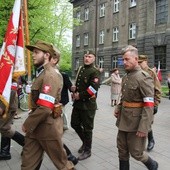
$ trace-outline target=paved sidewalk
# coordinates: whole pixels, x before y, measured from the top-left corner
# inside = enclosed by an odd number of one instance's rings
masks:
[[[95,119],[95,126],[94,130],[93,141],[92,156],[84,161],[80,161],[76,166],[76,170],[118,170],[118,165],[119,163],[117,155],[116,141],[117,129],[115,125],[115,119],[113,115],[113,107],[110,106],[110,86],[102,85],[99,90],[98,97],[97,102],[98,100],[98,108]],[[170,109],[169,111],[170,104],[170,100],[163,98],[159,108],[159,111],[155,117],[155,121],[153,126],[153,130],[156,143],[155,148],[148,154],[153,158],[159,162],[159,170],[170,170],[170,148],[169,144],[170,138]],[[20,170],[21,160],[20,154],[22,149],[18,144],[12,141],[11,149],[12,159],[8,161],[0,161],[0,170]],[[71,128],[65,132],[63,140],[69,147],[75,156],[78,156],[77,150],[82,145],[78,137],[72,128]],[[40,170],[54,170],[56,169],[47,155],[45,155],[42,166],[41,166]],[[146,170],[145,166],[141,163],[131,158],[130,165],[130,170]],[[28,114],[23,112],[20,114],[22,118],[14,121],[14,124],[21,133],[21,127],[22,123]],[[71,113],[72,107],[70,103],[66,107],[69,118]]]

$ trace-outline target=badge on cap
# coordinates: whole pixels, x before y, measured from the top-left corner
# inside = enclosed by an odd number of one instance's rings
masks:
[[[90,50],[89,52],[88,50],[86,54],[90,54]]]

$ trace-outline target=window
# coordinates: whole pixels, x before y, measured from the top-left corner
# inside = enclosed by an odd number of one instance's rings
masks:
[[[88,33],[84,33],[84,46],[88,45],[89,37]]]
[[[130,7],[132,7],[136,6],[136,0],[130,0]]]
[[[105,15],[105,4],[101,4],[100,7],[100,17],[104,17]]]
[[[102,30],[101,32],[100,30],[99,37],[99,44],[103,44],[104,42],[104,30]]]
[[[160,24],[167,23],[168,17],[168,0],[156,0],[156,24]]]
[[[166,69],[166,46],[157,46],[155,47],[154,48],[154,53],[155,59],[154,63],[156,67],[157,69],[158,67],[158,62],[160,62],[160,69]]]
[[[135,39],[136,35],[136,23],[131,23],[129,26],[129,39]]]
[[[80,65],[79,58],[75,58],[75,70],[79,70],[78,69]]]
[[[76,14],[76,17],[79,21],[81,17],[81,16],[80,12],[79,10]]]
[[[98,57],[98,64],[99,68],[104,68],[104,57]]]
[[[113,42],[114,42],[118,41],[118,37],[119,33],[118,27],[114,27],[116,28],[113,28]]]
[[[111,67],[113,68],[111,69],[116,68],[117,68],[118,63],[117,65],[118,59],[117,61],[117,56],[112,56],[111,61],[112,59]]]
[[[85,18],[84,19],[85,21],[89,20],[89,8],[85,8]]]
[[[80,47],[80,35],[77,35],[76,38],[76,47]]]
[[[113,12],[118,12],[119,10],[119,0],[114,0]]]

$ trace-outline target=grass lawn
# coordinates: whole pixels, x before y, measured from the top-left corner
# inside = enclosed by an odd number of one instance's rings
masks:
[[[162,85],[161,92],[162,90],[162,97],[167,97],[169,92],[168,86]]]

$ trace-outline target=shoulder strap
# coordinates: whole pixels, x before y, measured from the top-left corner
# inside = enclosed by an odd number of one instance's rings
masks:
[[[75,82],[76,83],[79,73],[82,67],[83,66],[80,66],[76,75]]]

